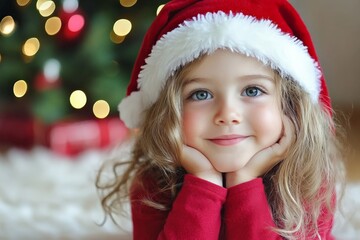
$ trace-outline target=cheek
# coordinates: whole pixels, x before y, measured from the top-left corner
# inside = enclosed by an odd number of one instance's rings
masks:
[[[184,143],[188,145],[192,145],[190,144],[194,141],[196,134],[197,136],[197,130],[202,126],[198,124],[201,123],[201,113],[200,115],[198,111],[184,109],[183,115],[182,118],[183,116],[182,122],[183,120],[183,128],[182,128],[184,139]]]
[[[252,122],[253,122],[256,129],[256,131],[259,135],[261,140],[264,144],[268,145],[272,145],[274,143],[278,141],[281,136],[282,132],[282,115],[280,109],[276,107],[272,107],[272,108],[267,107],[265,108],[258,109],[257,113],[252,115]]]

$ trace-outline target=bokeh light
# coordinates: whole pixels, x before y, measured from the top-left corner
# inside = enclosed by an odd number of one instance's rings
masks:
[[[30,0],[16,0],[17,4],[22,7],[28,5],[30,2]]]
[[[52,82],[54,82],[58,80],[60,76],[61,64],[57,59],[50,59],[46,61],[44,65],[44,75],[47,81]]]
[[[41,16],[46,17],[50,16],[55,11],[56,7],[55,3],[53,1],[49,0],[44,2],[39,6],[38,10]]]
[[[78,9],[79,5],[79,4],[78,0],[64,0],[63,3],[63,10],[68,13],[72,13],[76,11]]]
[[[30,57],[35,55],[38,51],[40,47],[40,43],[38,39],[34,37],[35,38],[31,38],[26,41],[23,46],[22,51],[24,55]]]
[[[75,108],[76,109],[80,109],[84,107],[87,101],[87,99],[86,95],[83,91],[79,90],[76,90],[72,92],[70,96],[70,102],[71,106]]]
[[[77,32],[81,30],[84,26],[85,24],[85,20],[83,16],[79,14],[74,14],[76,15],[71,16],[68,22],[68,29],[72,32]]]
[[[50,0],[37,0],[36,4],[36,8],[38,11],[41,7],[41,5]]]
[[[16,25],[14,20],[13,17],[9,16],[6,16],[1,20],[0,25],[0,32],[4,35],[10,35],[15,29],[15,27]]]
[[[114,23],[113,30],[116,35],[121,36],[125,36],[131,31],[132,27],[132,25],[130,21],[126,19],[119,19]]]
[[[48,35],[53,35],[57,34],[60,30],[62,25],[61,19],[58,17],[52,17],[48,19],[47,18],[45,25],[45,30]]]
[[[138,0],[120,0],[120,4],[124,7],[131,7],[135,5],[137,1]]]
[[[23,97],[26,93],[28,88],[27,83],[23,80],[18,80],[18,81],[14,83],[13,88],[13,92],[15,96],[19,98]]]
[[[120,44],[121,43],[125,40],[125,36],[119,36],[114,33],[114,31],[111,31],[110,36],[111,41],[116,44]]]
[[[99,100],[95,102],[93,106],[93,112],[96,117],[100,119],[106,118],[109,114],[110,110],[110,106],[109,105],[106,101],[102,100]]]

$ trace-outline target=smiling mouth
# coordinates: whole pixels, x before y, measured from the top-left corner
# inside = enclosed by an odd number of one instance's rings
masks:
[[[229,146],[234,145],[246,139],[247,137],[248,136],[234,135],[224,135],[226,136],[215,137],[217,138],[208,139],[208,140],[217,145],[224,146]]]

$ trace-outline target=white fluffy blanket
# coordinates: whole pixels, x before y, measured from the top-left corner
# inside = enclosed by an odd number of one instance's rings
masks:
[[[90,151],[79,156],[74,159],[57,155],[46,149],[38,147],[30,151],[12,149],[0,155],[0,239],[6,240],[37,239],[35,240],[68,239],[79,240],[83,239],[92,240],[131,239],[131,224],[129,219],[122,219],[121,224],[124,229],[120,229],[109,221],[103,226],[97,225],[103,220],[103,213],[101,209],[94,184],[97,169],[105,158],[108,152]],[[350,240],[360,239],[360,183],[348,184],[343,202],[344,214],[336,213],[336,220],[333,234],[339,239]]]

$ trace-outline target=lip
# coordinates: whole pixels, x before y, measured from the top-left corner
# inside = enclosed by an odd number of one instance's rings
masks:
[[[213,138],[208,139],[208,140],[217,145],[224,146],[229,146],[234,145],[246,139],[248,137],[246,136],[233,134],[231,135],[224,135]]]

